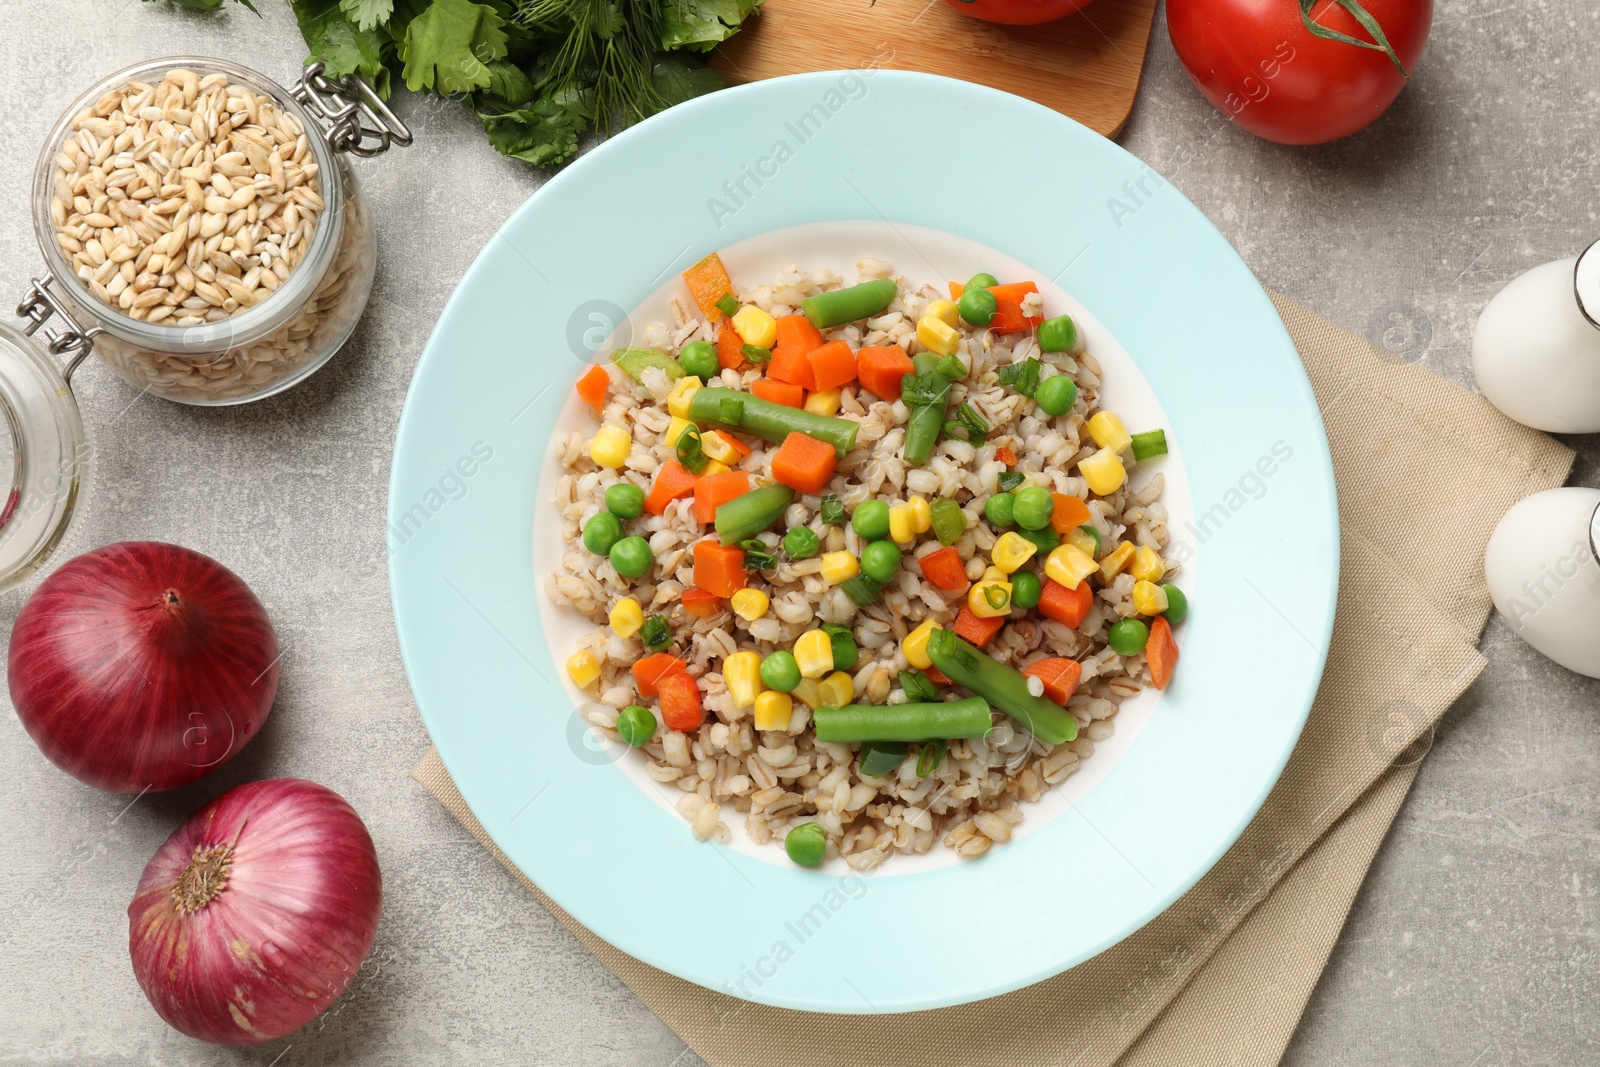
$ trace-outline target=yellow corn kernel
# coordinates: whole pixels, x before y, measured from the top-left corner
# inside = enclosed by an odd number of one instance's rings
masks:
[[[742,651],[726,657],[723,663],[723,675],[729,693],[738,708],[752,707],[765,688],[759,674],[761,659],[760,653],[752,651]]]
[[[1101,560],[1099,569],[1103,580],[1109,582],[1117,576],[1127,565],[1135,553],[1135,548],[1131,542],[1123,542]]]
[[[631,597],[627,597],[618,601],[610,611],[608,619],[610,627],[617,636],[624,639],[632,637],[642,626],[644,619],[643,611],[639,601]]]
[[[1121,460],[1111,449],[1103,447],[1098,451],[1078,463],[1080,475],[1084,478],[1092,492],[1100,496],[1108,496],[1120,489],[1126,481],[1126,469]]]
[[[985,569],[979,580],[981,582],[1007,582],[1009,577],[1008,573],[1003,571],[999,568],[991,565]]]
[[[818,679],[832,671],[834,666],[833,650],[831,636],[821,629],[814,629],[801,634],[796,640],[793,650],[794,656],[803,677]]]
[[[899,545],[909,545],[915,538],[914,520],[911,505],[895,505],[890,508],[890,538]]]
[[[975,615],[981,618],[993,618],[1009,614],[1011,608],[1012,586],[1010,582],[982,580],[969,590],[967,604],[968,609]]]
[[[937,299],[928,304],[924,310],[924,316],[930,316],[939,320],[951,327],[956,327],[958,323],[958,307],[954,301],[946,299]]]
[[[612,425],[606,425],[599,430],[591,441],[589,450],[592,459],[601,466],[611,468],[621,468],[627,461],[633,442],[631,434],[623,428]]]
[[[931,528],[931,506],[925,498],[918,496],[912,496],[906,506],[910,509],[911,527],[914,534],[921,534],[929,532]]]
[[[1084,527],[1080,526],[1070,531],[1063,539],[1064,543],[1073,545],[1092,558],[1097,554],[1099,542]]]
[[[835,707],[844,707],[852,702],[855,694],[853,678],[845,671],[836,671],[820,681],[819,687],[822,706]]]
[[[1119,416],[1112,412],[1102,410],[1089,419],[1086,427],[1091,437],[1101,446],[1108,449],[1114,454],[1120,454],[1131,446],[1131,436]]]
[[[1037,545],[1014,531],[1008,531],[999,537],[991,550],[991,559],[995,568],[1008,575],[1022,567],[1037,551]]]
[[[1045,570],[1048,577],[1069,589],[1074,589],[1087,577],[1099,569],[1093,557],[1073,544],[1062,544],[1050,552],[1046,559]]]
[[[770,605],[770,597],[763,591],[749,587],[738,590],[730,599],[730,605],[735,613],[748,621],[754,621],[766,615]]]
[[[802,677],[801,681],[789,694],[792,698],[800,701],[808,707],[814,710],[823,705],[821,688],[819,682],[815,679]]]
[[[668,428],[665,435],[665,443],[669,449],[675,448],[679,438],[689,429],[696,428],[694,423],[685,418],[674,415],[670,418]]]
[[[698,476],[702,477],[730,472],[732,468],[726,463],[714,460],[708,460],[704,467],[698,472]]]
[[[580,651],[571,655],[566,663],[566,670],[573,683],[581,688],[585,688],[597,681],[600,675],[600,664],[594,653],[587,651]]]
[[[816,414],[828,416],[834,415],[840,410],[841,402],[841,388],[814,391],[807,395],[803,404],[804,410]]]
[[[1156,550],[1147,546],[1141,546],[1135,552],[1128,571],[1139,582],[1158,583],[1165,574],[1164,560]]]
[[[1131,596],[1131,601],[1136,611],[1145,616],[1156,616],[1166,611],[1168,607],[1168,596],[1163,588],[1147,580],[1140,580],[1135,583]]]
[[[829,585],[838,585],[856,576],[859,572],[859,560],[850,552],[841,550],[824,554],[820,561],[820,574]]]
[[[756,306],[747,304],[741,307],[732,319],[733,326],[746,344],[770,349],[776,341],[777,333],[777,322],[770,314]]]
[[[932,315],[925,315],[918,321],[916,335],[918,343],[926,350],[941,355],[949,355],[955,353],[959,345],[959,332],[951,325]]]
[[[793,700],[789,694],[775,691],[766,691],[757,696],[754,705],[754,725],[757,730],[778,730],[787,731],[793,710]]]
[[[927,650],[930,636],[936,626],[934,619],[928,619],[909,633],[901,642],[901,650],[908,663],[915,668],[925,670],[932,666]]]
[[[702,452],[707,456],[709,460],[731,466],[737,464],[742,458],[742,454],[725,438],[716,432],[703,432],[702,437]]]
[[[676,380],[668,395],[667,404],[670,415],[685,419],[689,416],[690,403],[695,392],[704,386],[699,376],[687,375]]]

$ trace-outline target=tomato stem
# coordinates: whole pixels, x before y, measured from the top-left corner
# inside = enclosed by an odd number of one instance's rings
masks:
[[[1404,78],[1409,79],[1410,75],[1376,19],[1356,0],[1331,0],[1346,11],[1372,36],[1372,41],[1366,41],[1319,24],[1311,18],[1311,10],[1317,0],[1299,0],[1302,21],[1308,32],[1320,38],[1383,52],[1388,56]]]

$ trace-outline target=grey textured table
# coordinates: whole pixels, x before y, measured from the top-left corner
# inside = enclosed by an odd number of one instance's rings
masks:
[[[173,540],[218,557],[247,578],[270,608],[287,652],[278,704],[261,737],[211,780],[132,803],[77,784],[44,761],[11,714],[0,715],[5,856],[0,882],[0,1064],[594,1063],[684,1067],[699,1061],[406,776],[429,743],[402,673],[381,566],[388,459],[405,388],[435,317],[476,252],[543,176],[494,154],[464,108],[403,96],[418,144],[360,167],[381,226],[382,257],[371,305],[351,344],[320,375],[284,396],[245,408],[200,411],[145,397],[92,364],[77,380],[98,444],[96,493],[76,532],[79,549],[126,538]],[[1470,384],[1470,330],[1485,300],[1520,271],[1600,237],[1593,196],[1600,174],[1588,127],[1600,74],[1600,12],[1577,0],[1474,5],[1444,0],[1420,74],[1378,126],[1334,146],[1288,150],[1229,127],[1190,87],[1158,23],[1142,93],[1123,143],[1167,176],[1219,225],[1263,282],[1451,379]],[[1286,1058],[1293,1065],[1574,1063],[1600,1060],[1600,820],[1598,686],[1544,662],[1495,619],[1484,637],[1490,668],[1446,720]],[[291,1038],[244,1052],[207,1047],[172,1032],[149,1009],[127,962],[125,908],[144,863],[176,823],[206,799],[243,780],[298,775],[335,787],[367,818],[385,869],[385,912],[373,958],[329,1016]],[[0,57],[7,151],[0,158],[0,296],[16,297],[39,262],[27,211],[33,162],[49,122],[95,77],[150,56],[186,52],[230,57],[287,79],[304,53],[292,20],[278,0],[261,0],[264,19],[236,9],[214,18],[127,0],[1,1]],[[1580,439],[1576,482],[1594,480],[1600,449]],[[24,597],[0,596],[6,633]]]

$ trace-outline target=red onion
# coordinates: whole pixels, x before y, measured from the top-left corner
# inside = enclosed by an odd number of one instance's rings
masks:
[[[279,645],[263,606],[240,578],[208,556],[171,544],[128,542],[105,546],[72,559],[49,577],[26,603],[12,632],[9,651],[9,684],[12,701],[25,728],[50,760],[82,781],[102,789],[127,793],[174,788],[196,780],[234,756],[257,732],[270,711],[279,679]]]
[[[175,1029],[200,1040],[233,1045],[255,1044],[287,1035],[320,1015],[349,984],[372,947],[381,908],[381,878],[373,843],[360,817],[338,793],[299,778],[250,782],[227,792],[194,814],[162,845],[145,870],[129,908],[131,957],[136,977],[158,1014]]]

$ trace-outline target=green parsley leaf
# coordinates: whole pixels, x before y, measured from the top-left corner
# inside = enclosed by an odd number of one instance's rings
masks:
[[[469,104],[485,129],[491,143],[502,154],[539,166],[548,166],[562,163],[577,153],[581,133],[586,129],[590,119],[585,103],[576,91],[546,93],[520,109],[504,110],[482,94],[472,94]]]
[[[508,36],[502,29],[506,20],[491,7],[466,0],[434,0],[430,6],[410,22],[400,50],[406,84],[411,90],[432,89],[442,95],[451,95],[488,87],[493,79],[487,64],[506,55]]]
[[[339,7],[346,18],[360,30],[370,30],[389,21],[393,14],[394,0],[340,0]]]
[[[289,0],[312,59],[323,63],[330,78],[339,78],[356,72],[367,78],[382,95],[387,95],[388,83],[385,50],[390,47],[387,36],[376,30],[361,31],[343,17],[336,0]]]
[[[703,52],[735,33],[743,19],[758,7],[762,0],[669,0],[661,5],[660,46],[666,49],[681,49]]]
[[[725,83],[716,71],[679,55],[661,55],[656,59],[651,72],[651,84],[666,106],[671,106],[724,87]],[[667,11],[672,10],[672,4],[667,4]]]

